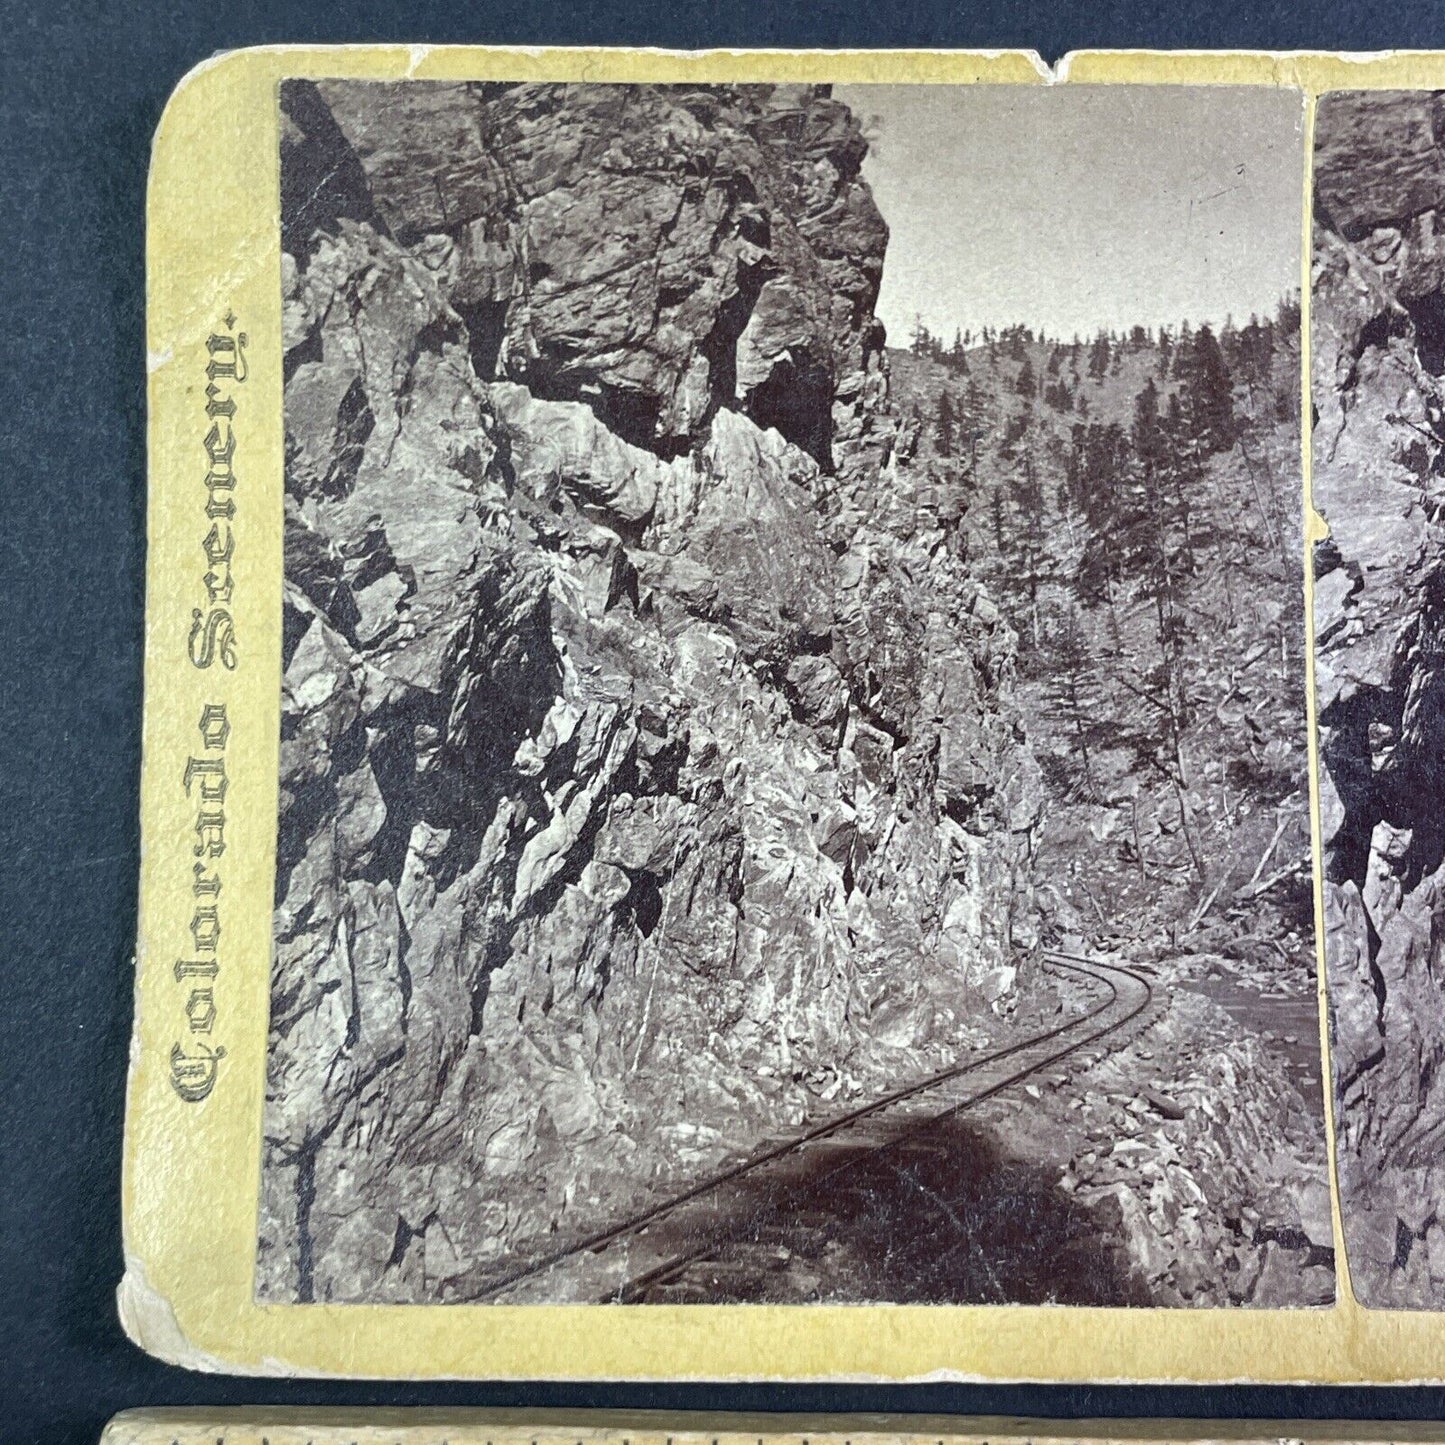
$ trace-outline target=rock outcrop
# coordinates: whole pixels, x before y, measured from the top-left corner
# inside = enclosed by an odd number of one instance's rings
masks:
[[[887,233],[858,170],[866,146],[848,110],[815,88],[303,83],[283,87],[286,505],[281,797],[258,1293],[276,1301],[465,1299],[504,1265],[583,1234],[668,1182],[697,1176],[781,1121],[937,1066],[980,1013],[1007,1011],[1036,929],[1027,866],[1037,809],[1035,771],[1010,705],[1015,639],[960,560],[954,513],[898,503],[881,328],[872,315]]]
[[[1314,499],[1331,529],[1315,553],[1316,671],[1320,727],[1327,938],[1342,1207],[1353,1287],[1364,1304],[1394,1306],[1445,1306],[1445,1094],[1438,1066],[1445,1057],[1445,1002],[1441,982],[1441,923],[1445,918],[1445,677],[1441,664],[1445,624],[1445,533],[1440,524],[1445,468],[1445,145],[1445,95],[1348,91],[1321,100],[1316,137],[1316,215],[1313,296]]]

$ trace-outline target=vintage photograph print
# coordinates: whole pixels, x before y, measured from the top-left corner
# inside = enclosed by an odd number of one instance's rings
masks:
[[[740,85],[287,80],[279,86],[285,439],[284,627],[274,944],[255,1293],[262,1303],[908,1303],[1280,1308],[1330,1305],[1336,1294],[1315,957],[1306,724],[1300,389],[1304,97],[1274,86]],[[1336,915],[1357,919],[1361,961],[1436,883],[1441,838],[1424,791],[1434,575],[1424,553],[1444,326],[1429,192],[1415,212],[1322,179],[1348,304],[1355,369],[1327,374],[1365,395],[1359,351],[1392,388],[1351,424],[1421,499],[1392,513],[1378,628],[1409,618],[1417,644],[1358,639],[1380,681],[1328,706],[1331,760],[1389,754],[1392,804],[1349,798],[1334,855]],[[1410,1067],[1341,1078],[1351,1130],[1391,1123],[1385,1162],[1403,1180],[1432,1142],[1423,1014],[1401,993]],[[1386,1251],[1426,1281],[1445,1231],[1416,1209],[1398,1246],[1393,1202]],[[1355,550],[1320,564],[1324,594],[1355,597],[1361,564]],[[1430,168],[1432,100],[1398,122]],[[1434,951],[1389,954],[1424,989]],[[1354,267],[1390,280],[1365,310]],[[1364,1018],[1342,995],[1337,1030]]]
[[[1445,1049],[1440,918],[1445,914],[1445,672],[1445,532],[1441,526],[1445,444],[1445,92],[1353,91],[1321,96],[1315,129],[1312,311],[1313,493],[1330,533],[1313,551],[1317,702],[1321,739],[1322,830],[1328,976],[1341,1210],[1353,1290],[1367,1307],[1441,1309],[1445,1304],[1445,1095],[1439,1071]]]

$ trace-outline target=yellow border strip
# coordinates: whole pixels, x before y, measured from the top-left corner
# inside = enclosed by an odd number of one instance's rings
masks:
[[[1331,1182],[1331,1199],[1338,1301],[1352,1306],[1356,1303],[1349,1270],[1338,1185],[1338,1143],[1335,1126],[1335,1099],[1332,1058],[1330,1052],[1323,870],[1318,864],[1323,855],[1323,830],[1321,816],[1313,552],[1315,544],[1328,535],[1328,528],[1314,504],[1312,464],[1312,258],[1313,208],[1312,164],[1306,164],[1302,212],[1300,367],[1303,500],[1305,673],[1310,824],[1314,866],[1313,889],[1320,1043],[1325,1075],[1323,1091]],[[1318,96],[1307,96],[1305,122],[1305,155],[1312,163]]]
[[[1445,1379],[1445,1316],[1362,1311],[1345,1291],[1335,1309],[1176,1311],[930,1306],[742,1306],[256,1305],[252,1293],[271,942],[279,720],[282,440],[277,83],[283,76],[668,81],[809,81],[954,84],[1098,83],[1291,85],[1309,97],[1334,87],[1445,87],[1445,54],[1355,58],[1319,55],[1078,53],[1051,74],[1031,52],[708,52],[378,46],[267,48],[225,54],[191,71],[168,103],[155,142],[148,201],[149,535],[140,923],[124,1182],[126,1274],[118,1295],[127,1332],[151,1353],[192,1367],[254,1373],[383,1377],[661,1379],[1402,1382]],[[207,498],[234,499],[227,607],[234,628],[236,667],[195,668],[188,656],[193,614],[217,605],[206,589]],[[210,1043],[225,1050],[208,1096],[188,1104],[173,1090],[171,1048],[182,1040],[198,980],[176,963],[220,961],[201,1006],[217,1010]],[[219,951],[194,959],[196,911],[194,850],[223,877]],[[231,491],[206,488],[207,403],[234,407]],[[184,786],[188,758],[225,766],[225,855],[207,851],[223,835],[204,823],[200,771]],[[181,1060],[198,1093],[209,1081],[209,1060],[199,1054]],[[246,379],[224,372],[245,332]]]

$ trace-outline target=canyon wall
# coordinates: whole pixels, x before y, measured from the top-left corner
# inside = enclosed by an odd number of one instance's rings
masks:
[[[1316,677],[1320,727],[1327,942],[1341,1198],[1353,1287],[1364,1304],[1395,1307],[1445,1304],[1445,1153],[1445,1092],[1438,1072],[1445,1048],[1440,919],[1445,916],[1445,825],[1440,806],[1445,775],[1445,678],[1442,674],[1445,437],[1440,428],[1445,386],[1445,97],[1425,93],[1347,92],[1322,98],[1317,119],[1313,303],[1314,499],[1331,532],[1315,549]]]
[[[1011,703],[1016,639],[960,557],[958,507],[904,490],[876,300],[888,232],[858,171],[867,147],[852,115],[820,88],[289,82],[281,90],[286,469],[281,795],[258,1293],[268,1300],[424,1300],[474,1297],[501,1270],[607,1223],[661,1188],[701,1176],[775,1130],[933,1070],[955,1056],[977,1019],[1009,1011],[1037,934],[1029,865],[1038,806],[1037,774]]]

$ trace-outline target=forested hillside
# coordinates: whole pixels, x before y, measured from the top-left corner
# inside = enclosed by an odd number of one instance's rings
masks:
[[[1123,1237],[1156,1302],[1297,1304],[1333,1298],[1332,1230],[1325,1167],[1309,848],[1299,444],[1299,308],[1288,297],[1272,315],[1219,329],[1181,327],[1060,342],[1019,327],[941,342],[919,326],[908,349],[889,352],[894,402],[908,419],[896,459],[900,493],[944,518],[953,550],[984,583],[1018,636],[1018,710],[1044,789],[1033,864],[1046,939],[1083,953],[1099,948],[1151,978],[1164,1012],[1137,1041],[1043,1090],[1031,1115],[993,1120],[1019,1153],[1057,1171],[1058,1188],[1087,1207],[1101,1230]]]
[[[909,351],[892,353],[895,396],[913,421],[914,464],[932,475],[960,518],[957,541],[1018,632],[1027,728],[1051,800],[1041,859],[1061,931],[1210,950],[1303,979],[1311,967],[1298,450],[1299,310],[1290,298],[1274,314],[1237,326],[1165,329],[1058,343],[1020,328],[942,343],[919,327]]]

